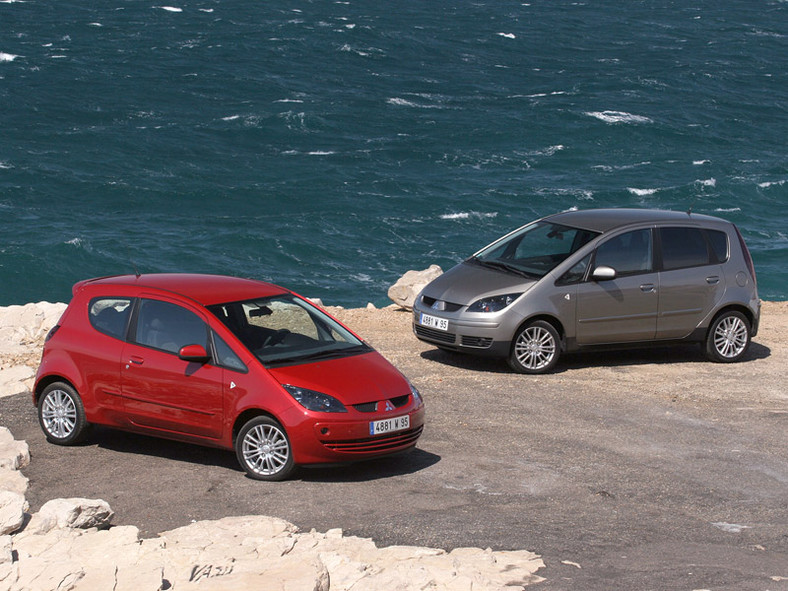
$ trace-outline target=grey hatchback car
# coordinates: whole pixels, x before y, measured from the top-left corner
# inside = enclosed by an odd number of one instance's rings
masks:
[[[740,232],[732,223],[715,217],[672,211],[629,209],[600,209],[563,212],[534,221],[500,238],[428,284],[414,302],[413,330],[419,339],[446,350],[505,358],[514,371],[534,374],[552,371],[562,352],[623,345],[631,348],[646,343],[701,342],[708,358],[718,362],[733,362],[742,359],[758,329],[760,308],[753,262]]]

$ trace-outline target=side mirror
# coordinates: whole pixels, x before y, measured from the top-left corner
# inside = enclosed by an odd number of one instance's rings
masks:
[[[209,361],[210,357],[202,345],[193,344],[191,345],[187,345],[181,348],[177,356],[182,360],[189,362],[205,363]]]
[[[605,281],[612,280],[616,278],[616,271],[612,268],[608,266],[600,266],[595,268],[592,274],[592,279],[596,281]]]

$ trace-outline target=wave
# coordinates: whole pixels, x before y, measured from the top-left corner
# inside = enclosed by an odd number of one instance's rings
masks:
[[[16,55],[2,52],[0,52],[0,62],[11,62],[20,56]]]
[[[516,35],[511,33],[506,33],[500,32],[496,34],[507,39],[516,39]]]
[[[715,212],[724,213],[738,212],[742,209],[738,207],[731,207],[729,208],[717,208],[714,210]]]
[[[444,107],[440,105],[434,105],[422,104],[402,98],[396,97],[390,98],[385,102],[392,105],[408,107],[426,109],[443,109]]]
[[[787,180],[781,180],[779,181],[768,181],[760,183],[758,183],[758,187],[763,188],[768,188],[774,186],[781,186],[785,184]]]
[[[440,215],[440,219],[447,220],[457,220],[468,219],[472,218],[479,219],[492,218],[497,217],[498,213],[496,212],[481,212],[472,211],[468,212],[461,212],[448,214],[444,214]]]
[[[611,111],[606,111],[584,112],[585,115],[593,117],[610,124],[628,123],[639,124],[652,123],[653,120],[644,116],[631,114],[626,112],[618,111]]]
[[[651,189],[644,189],[632,188],[628,187],[627,190],[632,194],[640,197],[653,195],[657,193],[660,189],[655,188]]]
[[[183,9],[178,7],[168,6],[161,6],[160,8],[163,10],[170,12],[178,13],[183,12]]]
[[[708,164],[710,163],[710,160],[706,159],[702,160],[693,161],[693,165],[698,166]]]
[[[717,183],[716,179],[712,178],[708,179],[702,180],[699,179],[695,181],[695,183],[705,187],[716,187],[716,183]]]

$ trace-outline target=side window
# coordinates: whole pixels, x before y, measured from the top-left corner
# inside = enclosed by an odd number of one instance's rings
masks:
[[[120,339],[124,339],[129,316],[132,308],[132,300],[128,298],[97,298],[91,301],[89,309],[89,316],[91,324],[98,331],[113,337]]]
[[[592,255],[588,255],[575,264],[558,279],[555,284],[557,286],[562,286],[576,284],[583,280]]]
[[[214,331],[213,333],[213,337],[216,354],[216,364],[240,372],[247,372],[248,370],[246,366],[225,341],[218,336]]]
[[[642,229],[629,232],[616,236],[599,246],[596,252],[595,267],[606,266],[613,268],[618,276],[649,272],[653,270],[653,258],[652,235],[650,229]]]
[[[196,314],[177,305],[167,302],[149,299],[143,299],[140,304],[136,328],[135,341],[139,344],[170,352],[177,353],[184,345],[199,344],[208,350],[207,341],[208,334],[206,325]]]
[[[726,233],[722,231],[712,230],[706,230],[706,234],[708,238],[718,262],[721,263],[728,261],[729,256],[728,237]]]
[[[664,270],[670,270],[710,264],[709,252],[703,231],[697,228],[677,227],[666,227],[659,230],[661,239],[662,265]]]

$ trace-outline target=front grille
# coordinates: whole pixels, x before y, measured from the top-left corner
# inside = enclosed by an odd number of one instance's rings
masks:
[[[462,345],[467,347],[478,348],[488,348],[492,345],[493,339],[491,338],[476,337],[470,336],[462,336],[461,341]]]
[[[322,441],[321,443],[328,449],[332,451],[347,453],[357,453],[384,452],[400,448],[404,448],[415,444],[422,432],[424,426],[420,426],[415,429],[382,435],[382,436],[353,440],[339,441]]]
[[[436,341],[453,344],[455,341],[455,334],[429,328],[419,325],[415,325],[415,331],[418,336],[432,341]]]
[[[375,401],[373,402],[364,403],[352,405],[358,412],[369,413],[379,410],[378,405],[387,401]],[[407,394],[402,396],[396,397],[388,400],[394,408],[399,408],[406,405],[409,401],[410,395]],[[381,410],[384,408],[381,405]]]
[[[443,302],[443,307],[439,310],[450,312],[455,312],[461,309],[463,306],[460,304],[449,302]],[[431,308],[437,300],[433,298],[426,296],[422,296],[422,302],[427,306]]]

